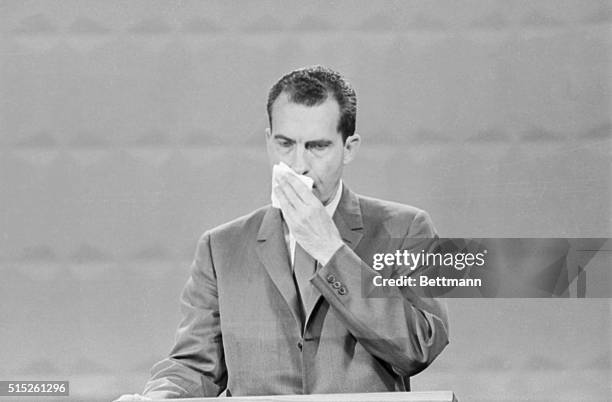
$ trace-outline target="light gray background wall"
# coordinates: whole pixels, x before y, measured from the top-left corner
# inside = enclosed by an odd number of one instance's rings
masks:
[[[140,391],[151,365],[169,351],[178,319],[178,298],[198,236],[206,229],[268,203],[269,172],[263,145],[266,94],[270,85],[283,73],[300,66],[321,62],[346,73],[359,95],[358,129],[364,140],[361,154],[346,173],[346,183],[357,192],[416,205],[429,211],[442,236],[611,237],[611,159],[610,54],[612,7],[610,1],[362,1],[267,1],[0,1],[0,375],[0,379],[70,379],[74,399],[107,400],[121,393]],[[453,389],[464,401],[568,400],[608,400],[611,396],[611,300],[449,300],[452,343],[436,363],[412,380],[415,390]]]

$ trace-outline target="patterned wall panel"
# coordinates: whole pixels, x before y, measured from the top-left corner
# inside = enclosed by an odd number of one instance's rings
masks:
[[[611,236],[611,178],[610,35],[612,7],[609,1],[344,1],[112,1],[67,1],[5,1],[0,4],[0,269],[0,354],[3,358],[0,377],[54,375],[71,380],[75,399],[102,400],[140,388],[150,365],[168,351],[178,319],[178,295],[185,280],[198,236],[205,230],[268,203],[270,175],[263,145],[266,94],[271,83],[290,69],[316,63],[327,64],[346,73],[359,94],[358,128],[364,139],[361,154],[348,169],[345,182],[360,193],[417,205],[429,211],[440,233],[449,236]],[[499,301],[457,300],[450,304],[453,341],[441,359],[413,381],[415,389],[451,389],[470,400],[498,400],[526,395],[541,399],[553,392],[566,400],[603,398],[610,362],[609,302]],[[589,343],[575,338],[575,328],[589,328]],[[473,372],[469,378],[457,377],[457,372]],[[536,345],[536,354],[523,349]]]

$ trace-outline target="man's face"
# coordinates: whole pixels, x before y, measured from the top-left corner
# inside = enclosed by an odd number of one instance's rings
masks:
[[[325,206],[335,194],[341,178],[344,165],[352,160],[359,144],[359,135],[353,135],[343,144],[341,133],[337,132],[340,110],[337,101],[330,96],[326,101],[319,105],[308,106],[291,102],[285,93],[281,93],[274,103],[272,109],[272,130],[267,132],[266,139],[269,158],[272,165],[281,161],[291,167],[296,173],[308,176],[314,180],[313,193]]]

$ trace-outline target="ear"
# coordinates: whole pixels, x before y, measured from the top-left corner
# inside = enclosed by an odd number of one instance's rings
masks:
[[[360,136],[356,133],[351,136],[347,138],[344,145],[344,149],[343,162],[345,165],[351,162],[355,157],[358,151],[360,146],[361,140]]]
[[[270,166],[274,165],[276,162],[276,158],[275,153],[273,149],[272,143],[272,139],[271,130],[268,128],[266,128],[264,138],[265,136],[265,144],[266,150],[270,164]]]
[[[272,137],[270,128],[266,128],[265,131],[265,135],[264,135],[266,147],[269,153],[270,151],[271,141]]]

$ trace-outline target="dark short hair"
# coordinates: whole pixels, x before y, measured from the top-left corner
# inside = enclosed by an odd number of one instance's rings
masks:
[[[295,70],[285,75],[271,87],[268,95],[267,110],[270,127],[272,129],[272,105],[281,93],[286,93],[290,101],[296,103],[308,106],[318,105],[326,101],[331,94],[337,102],[340,109],[340,117],[338,122],[337,131],[341,133],[343,141],[354,134],[355,130],[357,100],[355,91],[348,81],[338,72],[323,66],[312,66]]]

